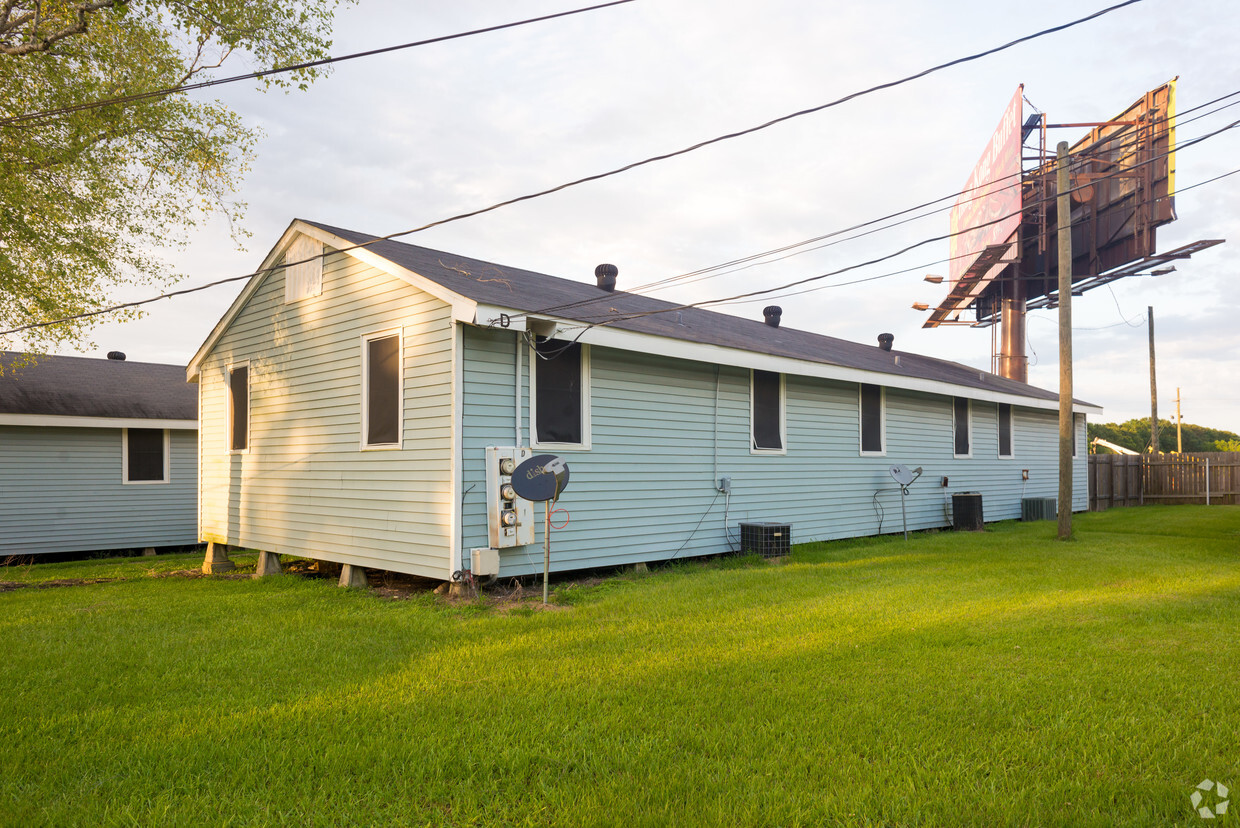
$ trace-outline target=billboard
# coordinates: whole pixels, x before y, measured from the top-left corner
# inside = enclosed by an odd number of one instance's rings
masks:
[[[994,133],[968,179],[950,214],[951,239],[950,284],[954,286],[987,246],[1005,242],[1012,238],[1021,222],[1021,140],[1023,85],[1020,85],[1011,99]]]

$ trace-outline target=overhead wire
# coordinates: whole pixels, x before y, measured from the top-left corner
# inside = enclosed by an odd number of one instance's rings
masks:
[[[627,293],[640,293],[662,289],[673,284],[679,287],[705,280],[784,260],[803,253],[811,252],[903,225],[953,209],[958,205],[985,198],[993,193],[1024,185],[1023,178],[1014,183],[994,189],[995,184],[1015,175],[1023,176],[1023,172],[1001,177],[989,182],[935,199],[891,214],[818,236],[733,260],[631,288]],[[1160,118],[1150,122],[1153,127],[1174,119],[1179,124],[1189,123],[1239,104],[1240,100],[1186,120],[1182,116],[1239,95],[1239,89],[1182,112],[1178,115]],[[948,199],[956,199],[953,205],[946,206],[820,245],[808,247],[817,242],[827,240],[937,204]],[[544,308],[531,313],[552,313],[602,301],[605,297],[591,297]],[[960,196],[982,190],[987,191],[963,200]],[[765,258],[788,251],[797,251],[771,259]]]
[[[208,80],[99,100],[4,118],[0,118],[0,126],[10,126],[98,108],[136,103],[141,101],[243,81],[261,79],[275,75],[318,67],[478,35],[574,15],[633,2],[635,0],[613,0],[600,4],[477,29],[344,55],[331,57],[228,77]]]
[[[335,251],[345,252],[366,247],[486,213],[616,175],[647,165],[683,155],[714,144],[751,134],[795,118],[822,111],[871,93],[898,86],[957,65],[977,60],[1027,42],[1080,25],[1144,0],[1125,0],[1086,16],[1021,37],[999,46],[942,63],[897,80],[883,83],[844,96],[828,103],[794,112],[752,127],[711,138],[682,149],[654,156],[600,173],[584,177],[536,192],[498,202],[491,205],[427,223],[414,228],[373,238]],[[263,270],[222,279],[199,286],[168,292],[152,298],[119,304],[62,318],[24,325],[0,333],[6,335],[94,317],[251,278],[268,270]],[[280,266],[289,266],[315,260],[326,253],[295,262],[285,262]]]

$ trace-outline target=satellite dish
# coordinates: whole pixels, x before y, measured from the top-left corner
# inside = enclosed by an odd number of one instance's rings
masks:
[[[520,464],[513,473],[512,484],[518,496],[530,501],[539,502],[556,500],[566,487],[569,479],[569,471],[567,463],[557,455],[543,454],[533,456]]]
[[[904,464],[897,463],[890,466],[889,473],[894,480],[902,486],[907,486],[913,482],[915,478],[914,473]]]

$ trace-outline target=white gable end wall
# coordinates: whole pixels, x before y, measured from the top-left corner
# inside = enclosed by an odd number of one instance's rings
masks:
[[[447,577],[454,514],[451,484],[453,449],[453,327],[450,305],[350,256],[335,252],[324,259],[321,294],[287,303],[283,269],[275,271],[259,284],[202,359],[200,375],[200,537],[231,545],[441,578]],[[362,444],[363,336],[382,331],[400,331],[402,347],[402,440],[398,447],[364,450]],[[228,451],[227,366],[245,362],[249,365],[249,439],[246,451]]]

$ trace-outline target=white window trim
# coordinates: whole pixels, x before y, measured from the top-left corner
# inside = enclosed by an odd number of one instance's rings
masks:
[[[226,409],[225,413],[226,423],[225,435],[226,441],[225,446],[227,453],[243,455],[248,454],[253,443],[253,429],[252,410],[253,394],[252,373],[249,360],[244,360],[226,365],[225,375],[226,397]],[[246,446],[242,449],[233,449],[233,426],[232,415],[233,405],[232,374],[235,368],[246,367]]]
[[[1010,404],[1000,403],[996,403],[996,432],[997,444],[996,446],[997,458],[1002,459],[1014,459],[1016,454],[1015,449],[1015,424],[1016,412],[1015,407]],[[1009,419],[1009,454],[1002,454],[1002,434],[1001,409],[1003,405],[1008,405],[1010,414]]]
[[[883,457],[887,455],[886,414],[886,386],[875,383],[858,383],[857,397],[858,403],[858,440],[859,456],[878,457]],[[863,431],[862,384],[877,385],[880,391],[880,441],[883,448],[879,451],[866,451],[862,449],[863,443]]]
[[[955,450],[955,438],[957,429],[955,400],[960,398],[955,396],[952,400],[952,436],[953,458],[962,459],[968,459],[973,457],[974,441],[974,431],[972,425],[972,416],[973,400],[970,398],[964,398],[966,403],[966,423],[969,451],[964,454],[957,454]]]
[[[129,463],[128,448],[129,428],[122,428],[122,485],[147,485],[151,484],[160,485],[171,483],[170,472],[170,430],[161,428],[163,439],[163,478],[159,480],[129,480]]]
[[[586,451],[592,449],[591,388],[591,347],[586,344],[581,344],[581,413],[582,443],[543,442],[538,440],[537,415],[537,365],[540,358],[537,353],[535,345],[531,344],[529,348],[529,425],[531,448],[552,449],[566,451]]]
[[[754,369],[750,369],[750,419],[749,423],[750,451],[751,455],[786,455],[788,447],[787,427],[786,374],[778,371],[779,378],[780,438],[782,448],[778,449],[760,448],[756,447],[754,435],[755,409],[756,396],[754,389]]]
[[[362,335],[360,343],[361,353],[361,432],[359,438],[360,451],[390,451],[403,449],[404,407],[404,383],[405,358],[403,328],[395,327]],[[386,337],[396,336],[399,362],[397,374],[398,381],[397,398],[398,403],[397,422],[397,442],[371,444],[367,442],[369,427],[369,342]]]

